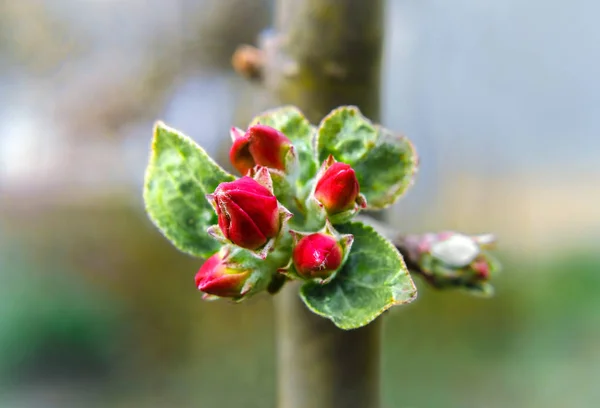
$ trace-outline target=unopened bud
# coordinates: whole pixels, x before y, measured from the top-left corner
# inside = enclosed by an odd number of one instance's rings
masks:
[[[420,236],[412,235],[404,237],[399,244],[399,248],[407,257],[406,261],[410,268],[424,276],[429,283],[436,287],[460,287],[485,295],[491,294],[493,290],[488,282],[495,272],[499,271],[500,267],[496,260],[486,250],[494,244],[494,237],[489,235],[470,236],[454,232],[445,232],[424,234]]]
[[[258,165],[278,170],[285,171],[295,157],[294,148],[290,140],[281,132],[274,128],[264,125],[257,124],[250,127],[245,134],[238,128],[233,128],[231,134],[233,140],[233,144],[230,153],[230,161],[242,175],[246,175],[254,166]]]
[[[227,262],[223,253],[218,252],[205,261],[195,276],[195,282],[198,289],[206,294],[220,297],[235,298],[243,296],[243,290],[246,282],[250,276],[250,271],[239,269],[234,265],[232,265]]]
[[[338,270],[340,270],[347,258],[353,241],[353,235],[340,235],[333,228],[330,223],[327,223],[324,229],[319,232],[308,234],[293,232],[295,239],[292,260],[296,275],[303,279],[311,280],[315,280],[321,283],[326,283],[332,279]]]
[[[338,269],[341,265],[343,254],[341,246],[333,237],[320,233],[314,233],[301,239],[295,247],[293,253],[293,260],[297,273],[302,276],[308,278],[318,278],[325,279]]]
[[[232,182],[221,183],[217,188],[214,193],[208,196],[217,212],[218,218],[218,224],[224,237],[240,247],[253,250],[265,245],[270,238],[274,237],[279,233],[281,225],[278,201],[271,191],[253,179],[245,176]]]
[[[340,162],[336,162],[332,155],[323,164],[317,176],[313,194],[310,200],[315,200],[318,205],[322,207],[334,224],[342,223],[348,221],[362,208],[366,208],[366,199],[360,192],[360,187],[354,170],[347,164]]]

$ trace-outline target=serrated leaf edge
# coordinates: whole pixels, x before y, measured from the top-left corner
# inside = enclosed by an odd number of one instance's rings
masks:
[[[381,210],[389,207],[395,203],[409,191],[415,183],[416,177],[419,171],[419,167],[420,163],[418,154],[414,145],[408,137],[401,135],[397,135],[391,132],[390,130],[379,125],[374,125],[378,130],[382,129],[390,132],[390,135],[407,143],[411,152],[412,164],[410,174],[410,179],[407,184],[403,185],[401,181],[391,186],[390,189],[393,193],[388,195],[389,200],[383,202],[383,204],[373,205],[367,200],[367,210]]]
[[[370,317],[364,320],[357,325],[345,325],[338,322],[332,317],[318,311],[311,306],[307,301],[303,289],[311,284],[310,282],[303,285],[300,289],[300,296],[307,307],[314,313],[330,320],[339,328],[345,330],[350,330],[359,328],[365,326],[373,321],[380,316],[380,315],[394,306],[411,303],[417,298],[417,289],[401,254],[397,250],[390,240],[389,240],[380,234],[371,226],[358,221],[348,223],[351,224],[360,225],[371,232],[375,233],[384,243],[391,250],[396,253],[404,269],[410,280],[412,291],[410,298],[404,301],[393,301],[381,308]]]
[[[225,178],[235,179],[235,177],[223,169],[210,156],[206,151],[191,138],[179,131],[167,125],[162,121],[156,121],[153,127],[153,134],[147,167],[144,174],[143,193],[144,207],[149,219],[164,237],[176,248],[180,251],[191,256],[196,257],[205,258],[211,255],[211,252],[201,253],[191,248],[177,244],[166,234],[166,228],[154,215],[148,204],[148,185],[150,182],[151,174],[156,165],[156,161],[158,156],[157,147],[159,136],[159,129],[161,128],[175,135],[191,147],[198,150],[206,157],[207,161],[214,165]]]
[[[362,114],[360,110],[357,106],[351,105],[344,105],[346,106],[341,106],[334,109],[325,116],[321,120],[316,128],[315,147],[314,151],[317,163],[322,163],[319,156],[321,133],[321,129],[326,122],[339,112],[344,111],[350,111],[354,113],[354,115],[360,115],[372,126],[374,126],[373,122]]]
[[[412,163],[412,170],[410,174],[410,180],[403,190],[398,188],[403,184],[399,182],[390,187],[390,190],[397,190],[392,194],[388,195],[390,201],[386,201],[381,205],[372,205],[367,199],[367,210],[381,210],[390,207],[408,191],[414,184],[419,167],[419,157],[415,147],[408,137],[402,135],[398,135],[381,125],[375,123],[364,115],[356,105],[347,105],[335,108],[321,120],[318,126],[315,141],[314,152],[317,162],[320,163],[319,153],[320,147],[320,131],[325,122],[329,120],[340,111],[351,111],[355,115],[359,116],[369,124],[376,130],[378,135],[385,131],[390,135],[404,141],[408,144],[411,151]]]
[[[291,112],[299,114],[299,116],[303,117],[310,126],[310,123],[304,114],[300,109],[293,105],[284,105],[279,107],[271,109],[266,110],[261,113],[257,115],[251,120],[250,125],[255,125],[260,118],[266,116],[271,116],[274,114],[286,111],[287,112]]]

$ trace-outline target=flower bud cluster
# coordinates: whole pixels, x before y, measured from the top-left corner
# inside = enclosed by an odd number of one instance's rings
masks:
[[[295,225],[309,231],[301,232],[290,229],[289,221],[293,215],[281,202],[273,189],[273,177],[293,178],[294,169],[298,166],[296,151],[290,139],[277,129],[257,123],[244,131],[237,128],[231,129],[232,145],[229,156],[234,167],[241,173],[242,177],[230,182],[221,183],[207,198],[217,214],[217,224],[208,229],[209,234],[224,244],[221,250],[206,260],[195,277],[197,288],[208,297],[219,297],[242,299],[261,285],[265,286],[282,278],[307,280],[325,284],[332,280],[347,260],[353,240],[352,235],[341,235],[332,226],[349,221],[359,210],[366,207],[366,200],[360,192],[360,186],[355,172],[349,165],[336,161],[331,155],[322,165],[312,184],[308,197],[295,197],[302,219],[309,220],[305,224]],[[253,267],[232,257],[232,253],[240,254],[239,250],[246,251],[250,258],[261,261]]]

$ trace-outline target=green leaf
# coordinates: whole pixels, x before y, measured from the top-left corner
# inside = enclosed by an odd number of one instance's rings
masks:
[[[306,305],[315,313],[331,320],[342,329],[353,329],[366,325],[392,306],[412,302],[416,297],[416,288],[401,256],[392,243],[380,235],[371,227],[358,222],[354,222],[336,226],[339,233],[354,234],[354,242],[348,260],[331,283],[324,285],[310,282],[303,285],[300,294]]]
[[[192,255],[206,258],[218,250],[221,245],[206,233],[208,227],[217,223],[217,217],[212,207],[204,196],[213,192],[221,182],[233,181],[235,177],[225,171],[209,157],[207,153],[190,138],[160,122],[155,125],[151,154],[145,177],[144,196],[146,210],[151,220],[167,239],[180,250]]]
[[[267,111],[256,117],[251,122],[251,126],[258,123],[272,127],[282,132],[291,140],[295,147],[300,165],[300,170],[299,181],[302,186],[316,175],[318,168],[318,164],[315,159],[314,148],[313,148],[316,135],[316,128],[312,125],[309,122],[298,108],[291,106],[285,106],[273,110]]]
[[[413,146],[407,138],[393,135],[389,130],[373,124],[361,114],[358,108],[351,106],[346,106],[334,110],[322,121],[318,130],[317,141],[318,161],[323,162],[329,155],[333,155],[336,160],[349,164],[355,169],[360,186],[361,192],[366,196],[369,209],[382,209],[394,203],[411,185],[418,166],[418,159]]]

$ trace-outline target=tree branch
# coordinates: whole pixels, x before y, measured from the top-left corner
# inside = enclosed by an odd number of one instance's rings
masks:
[[[378,121],[380,112],[380,70],[383,41],[383,0],[276,0],[275,30],[265,33],[260,40],[259,49],[248,47],[239,48],[232,59],[237,71],[245,77],[259,81],[279,103],[296,105],[311,122],[316,124],[332,110],[342,105],[357,105],[370,120]],[[310,312],[298,296],[298,285],[293,283],[286,285],[275,298],[277,329],[279,394],[278,403],[279,408],[376,408],[380,406],[380,355],[381,323],[380,318],[365,327],[350,331],[341,331],[331,322]]]

